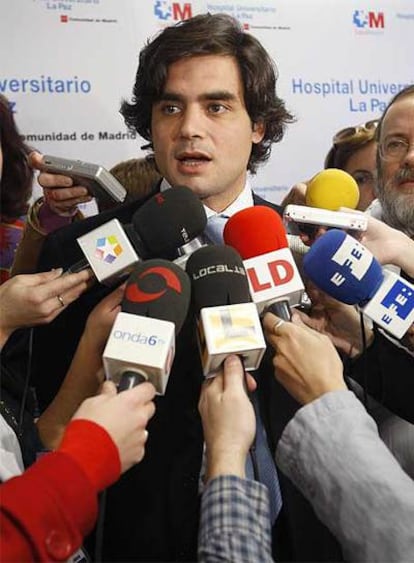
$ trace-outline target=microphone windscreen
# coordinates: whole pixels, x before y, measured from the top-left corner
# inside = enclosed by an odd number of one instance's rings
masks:
[[[180,247],[188,243],[204,231],[207,223],[207,219],[204,208],[199,198],[188,188],[184,186],[178,186],[156,194],[142,205],[134,214],[132,218],[132,225],[144,243],[149,255],[156,255],[162,257],[169,257]]]
[[[209,245],[196,250],[189,258],[186,266],[186,270],[191,280],[192,290],[192,300],[197,313],[203,308],[252,302],[251,298],[247,276],[241,257],[232,247],[224,245]]]
[[[284,226],[281,218],[276,211],[266,206],[252,206],[236,213],[228,220],[225,226],[223,234],[225,243],[235,248],[244,260],[265,254],[288,246],[287,238]]]
[[[382,281],[383,275],[381,266],[368,249],[361,245],[358,241],[341,230],[332,229],[317,239],[303,258],[303,268],[305,273],[317,287],[341,302],[354,305],[358,304],[362,305],[374,295]]]
[[[178,334],[186,317],[190,303],[191,291],[191,285],[189,277],[183,269],[171,262],[160,259],[153,259],[139,263],[132,272],[127,282],[121,307],[122,312],[173,322],[175,325],[175,333]]]
[[[330,168],[322,171],[315,175],[310,181],[306,191],[305,202],[307,206],[315,207],[329,210],[336,211],[341,207],[347,207],[355,210],[358,204],[360,195],[358,185],[353,177],[348,173],[342,170],[334,168]]]

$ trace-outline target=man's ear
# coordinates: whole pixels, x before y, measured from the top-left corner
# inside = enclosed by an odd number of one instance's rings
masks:
[[[255,123],[253,123],[252,136],[252,141],[255,145],[261,142],[264,136],[265,132],[265,125],[263,121],[259,121]]]

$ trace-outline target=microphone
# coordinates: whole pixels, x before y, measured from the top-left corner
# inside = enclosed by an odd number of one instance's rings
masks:
[[[371,252],[354,238],[348,235],[344,231],[332,229],[316,240],[304,258],[303,263],[304,271],[315,284],[329,295],[342,302],[352,305],[358,305],[361,311],[373,321],[400,340],[414,321],[414,285],[392,272],[382,268]]]
[[[192,303],[198,317],[197,330],[198,343],[204,377],[213,376],[228,355],[235,354],[242,356],[245,371],[258,369],[266,347],[256,306],[252,302],[246,272],[239,254],[231,247],[224,245],[208,245],[194,252],[187,261],[186,270],[191,280],[192,290]]]
[[[129,229],[124,228],[118,219],[113,219],[77,238],[77,242],[86,258],[74,264],[65,271],[66,274],[71,273],[78,272],[88,268],[91,268],[97,281],[105,285],[111,286],[130,272],[133,267],[141,259],[136,251],[142,251],[142,245],[135,234]]]
[[[145,380],[151,381],[159,395],[164,395],[175,353],[175,338],[184,323],[189,308],[191,284],[188,275],[177,265],[162,259],[151,259],[138,264],[127,281],[120,312],[116,318],[103,353],[103,362],[106,378],[114,381],[120,390],[131,387]]]
[[[202,246],[197,237],[205,228],[207,220],[203,205],[197,196],[188,187],[178,186],[161,193],[157,193],[144,203],[134,214],[130,224],[122,226],[116,218],[79,237],[77,240],[86,258],[69,268],[69,272],[79,271],[88,267],[92,268],[97,281],[106,285],[111,285],[131,272],[133,266],[143,259],[157,257],[170,259],[177,254],[177,250],[185,255],[191,248]]]
[[[354,178],[345,171],[333,168],[324,170],[314,176],[307,187],[305,198],[305,205],[287,205],[283,212],[283,219],[287,229],[294,235],[303,234],[308,237],[307,249],[319,233],[320,226],[330,228],[334,227],[354,231],[365,231],[367,227],[367,216],[357,211],[354,213],[337,211],[341,207],[356,208],[360,197],[359,188]],[[307,252],[302,248],[301,255]]]
[[[341,207],[347,207],[352,209],[356,209],[360,196],[358,184],[350,174],[342,170],[334,168],[328,168],[315,175],[310,181],[306,190],[305,199],[305,203],[307,206],[319,208],[327,210],[336,211]]]
[[[266,206],[254,206],[237,212],[227,221],[223,234],[225,243],[235,248],[242,256],[248,277],[251,295],[260,315],[267,309],[288,321],[291,317],[290,307],[300,305],[304,292],[304,286],[294,259],[288,247],[288,242],[282,219],[274,210]]]
[[[202,247],[202,240],[197,236],[203,233],[207,223],[207,219],[204,207],[200,200],[187,186],[177,186],[156,194],[141,207],[134,215],[132,219],[133,228],[137,232],[145,247],[154,256],[170,259],[176,258],[177,252],[179,257],[188,256],[196,248]],[[182,260],[181,265],[186,264]]]

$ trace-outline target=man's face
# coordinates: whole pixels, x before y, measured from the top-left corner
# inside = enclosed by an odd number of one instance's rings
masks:
[[[385,146],[388,142],[392,146],[400,142],[410,145],[407,154],[398,158],[381,158],[381,163],[378,172],[378,197],[382,205],[385,220],[392,226],[406,232],[409,236],[414,237],[414,94],[402,98],[393,104],[388,111],[384,119],[381,134],[380,145]]]
[[[202,199],[205,204],[216,211],[221,211],[231,203],[243,189],[245,184],[247,167],[253,143],[259,143],[263,137],[264,130],[262,125],[253,127],[244,102],[243,87],[237,63],[233,57],[216,55],[208,55],[182,59],[170,65],[162,99],[153,105],[151,125],[152,138],[156,163],[162,175],[173,185],[186,185]]]

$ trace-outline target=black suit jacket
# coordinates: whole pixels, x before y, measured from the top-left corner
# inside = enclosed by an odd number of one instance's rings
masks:
[[[198,481],[202,454],[203,436],[197,406],[202,380],[201,367],[195,339],[194,315],[189,315],[178,338],[175,360],[165,396],[156,398],[156,414],[148,425],[149,436],[144,460],[125,474],[107,493],[104,534],[103,559],[109,561],[196,561],[199,506]],[[66,373],[89,312],[111,290],[98,284],[83,295],[49,325],[34,329],[32,363],[32,384],[36,387],[39,401],[42,409],[49,403],[58,389]],[[275,555],[279,560],[300,561],[335,561],[341,559],[340,550],[328,531],[319,521],[308,503],[287,478],[280,474],[283,508],[274,530]],[[47,237],[38,266],[39,272],[60,266],[66,268],[83,258],[76,240],[82,234],[115,217],[127,224],[144,199],[97,215],[59,230]],[[263,420],[268,431],[270,446],[274,452],[277,439],[286,423],[296,411],[297,405],[274,379],[270,350],[260,368],[258,391]],[[279,207],[254,194],[254,205],[267,205],[280,213]],[[87,542],[87,547],[92,548],[94,539],[93,533]],[[8,356],[13,362],[13,345]],[[20,344],[26,342],[20,337]]]

